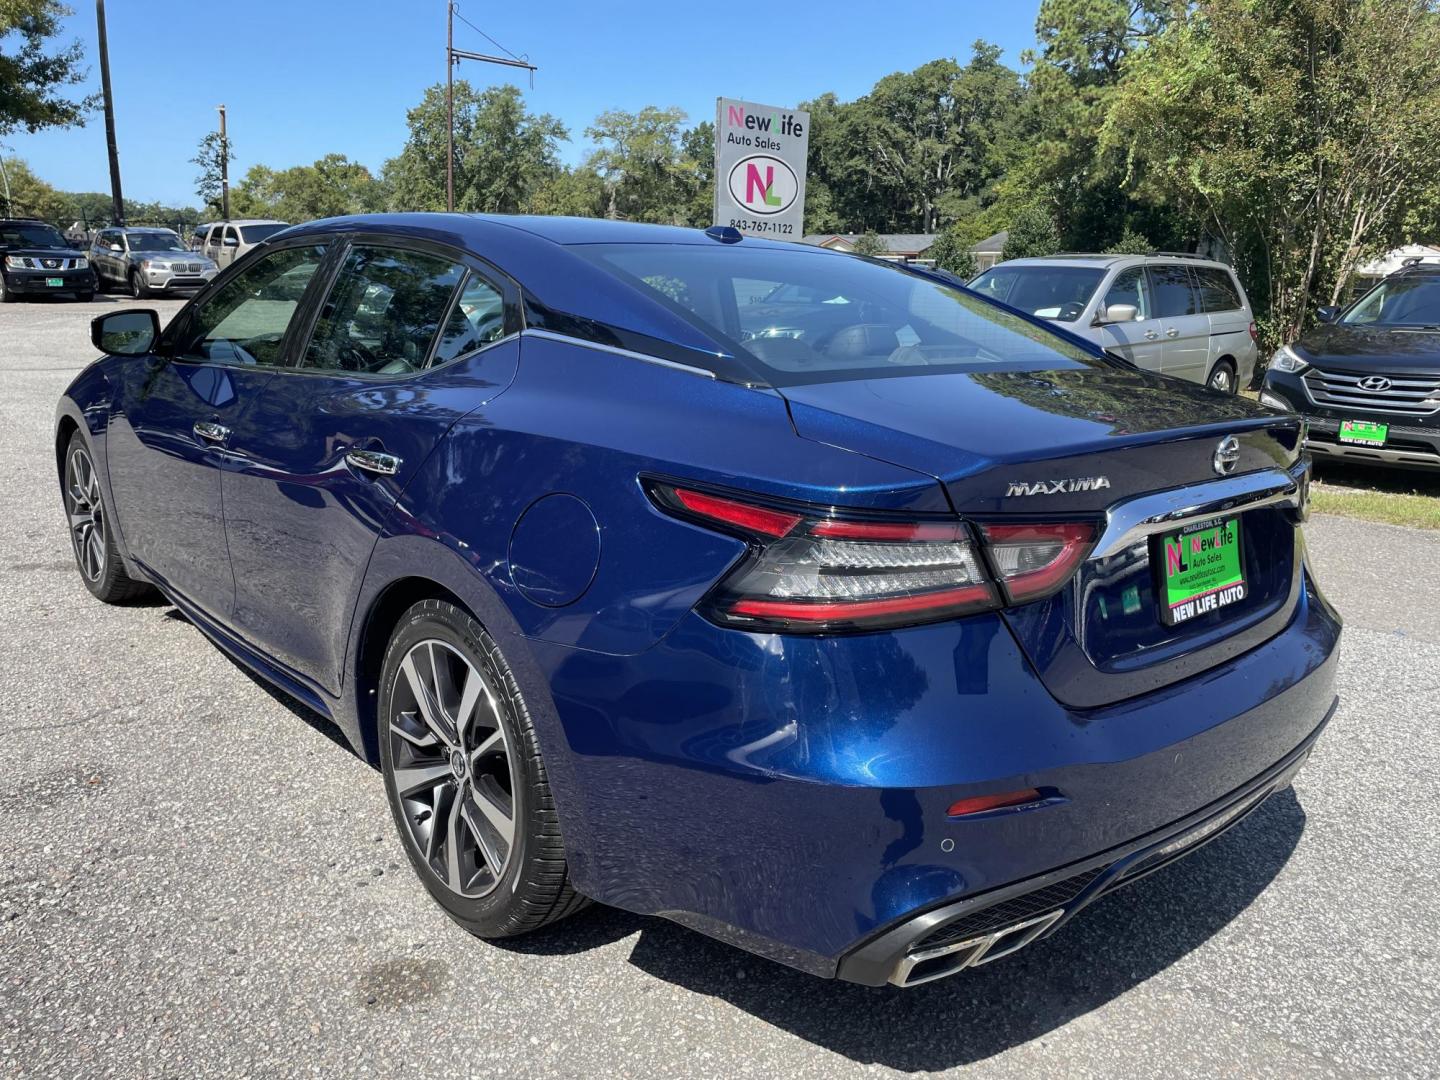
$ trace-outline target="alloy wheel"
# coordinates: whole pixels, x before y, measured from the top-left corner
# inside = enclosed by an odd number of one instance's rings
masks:
[[[98,582],[105,572],[107,553],[106,524],[98,480],[92,460],[85,450],[78,447],[72,450],[67,462],[65,488],[66,506],[75,553],[81,571],[90,582]]]
[[[1232,375],[1228,366],[1222,365],[1214,370],[1210,378],[1210,387],[1215,390],[1226,393],[1232,392]]]
[[[438,639],[426,639],[412,647],[396,671],[388,732],[394,787],[409,834],[425,863],[449,890],[468,899],[488,895],[502,879],[517,839],[511,750],[500,713],[499,697],[487,677],[455,647]]]

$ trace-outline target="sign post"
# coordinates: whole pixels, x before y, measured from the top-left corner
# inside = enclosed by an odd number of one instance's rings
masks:
[[[718,98],[716,121],[715,225],[734,227],[745,234],[797,241],[803,236],[803,215],[810,117],[807,112]]]

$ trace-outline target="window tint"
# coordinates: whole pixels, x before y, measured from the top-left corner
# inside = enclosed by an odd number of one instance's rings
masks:
[[[1196,314],[1198,310],[1187,267],[1182,265],[1153,265],[1149,267],[1150,280],[1154,293],[1155,315],[1161,319]]]
[[[1078,368],[1103,362],[1044,328],[991,304],[976,295],[889,265],[816,250],[708,245],[579,245],[573,250],[630,283],[649,289],[657,302],[684,313],[738,352],[745,371],[696,351],[690,362],[710,365],[727,376],[749,378],[758,373],[773,385],[957,371],[1012,371]]]
[[[1149,283],[1143,267],[1135,267],[1118,273],[1104,297],[1104,303],[1107,308],[1112,305],[1131,305],[1137,308],[1137,319],[1142,320],[1151,317],[1153,305]]]
[[[22,246],[46,249],[60,249],[68,246],[60,232],[49,225],[12,222],[0,226],[0,242],[7,246]]]
[[[1202,310],[1209,312],[1220,312],[1236,310],[1242,306],[1238,292],[1229,272],[1215,267],[1192,267],[1195,276]]]
[[[1362,324],[1440,327],[1440,276],[1428,274],[1394,275],[1386,279],[1346,313],[1340,321],[1346,324]]]
[[[450,314],[434,354],[432,365],[442,364],[480,348],[503,337],[505,333],[505,312],[503,296],[496,288],[483,278],[472,274]]]
[[[243,226],[239,230],[244,242],[248,244],[256,244],[289,227],[286,223],[271,223],[266,224]]]
[[[276,365],[281,362],[280,349],[288,326],[310,280],[324,258],[324,247],[319,245],[274,251],[225,284],[192,315],[176,342],[175,354],[179,357],[218,363],[250,365]]]
[[[449,311],[451,299],[466,270],[461,265],[437,256],[385,247],[358,246],[352,249],[323,307],[300,367],[314,369],[369,373],[402,374],[423,367],[431,343]]]
[[[238,239],[238,235],[235,228],[227,226],[224,231],[224,238],[227,240],[234,239]]]

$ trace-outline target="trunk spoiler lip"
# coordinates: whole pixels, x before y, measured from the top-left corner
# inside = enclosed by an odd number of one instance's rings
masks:
[[[1167,531],[1228,513],[1277,506],[1303,512],[1308,490],[1310,460],[1302,458],[1288,469],[1271,468],[1146,494],[1118,502],[1107,508],[1102,533],[1088,559],[1093,561],[1117,554],[1159,532]]]

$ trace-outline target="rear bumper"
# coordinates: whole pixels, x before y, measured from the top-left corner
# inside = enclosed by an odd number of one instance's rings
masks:
[[[970,900],[978,907],[1089,862],[1108,864],[1168,836],[1265,775],[1314,737],[1334,704],[1333,677],[1341,624],[1305,574],[1292,619],[1269,640],[1212,669],[1143,696],[1095,709],[1066,708],[1045,690],[1000,617],[988,615],[890,633],[821,638],[745,634],[688,615],[662,643],[636,656],[615,656],[528,642],[554,698],[566,760],[556,792],[576,887],[604,903],[673,920],[817,975],[872,980],[885,962],[872,962],[862,979],[852,958],[901,927],[904,947],[915,941],[913,920],[944,908],[943,922]],[[946,813],[956,799],[1033,787],[1056,790],[1040,808],[996,811],[956,821]],[[894,941],[880,950],[893,962]]]

